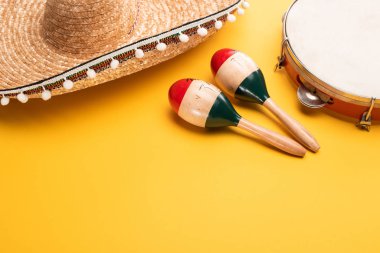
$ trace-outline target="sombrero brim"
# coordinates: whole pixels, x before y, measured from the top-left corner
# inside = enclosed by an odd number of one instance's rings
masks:
[[[241,0],[193,1],[183,1],[191,3],[180,10],[176,8],[161,8],[159,14],[149,1],[140,1],[139,11],[145,14],[136,21],[133,34],[121,37],[117,44],[106,48],[104,52],[91,52],[81,55],[76,55],[52,48],[41,34],[41,22],[44,12],[45,1],[25,0],[21,3],[17,1],[17,9],[14,5],[16,1],[10,0],[5,0],[7,8],[0,9],[0,14],[3,31],[0,37],[0,96],[9,98],[22,94],[32,98],[41,96],[42,91],[48,90],[54,95],[62,94],[89,87],[119,78],[136,72],[172,58],[197,45],[214,33],[217,21],[225,22],[227,20],[234,21],[232,14],[245,1]],[[75,85],[70,89],[65,89],[64,84],[68,80]],[[144,58],[136,57],[136,53],[139,48],[144,52]],[[164,7],[166,0],[159,0],[160,5]],[[184,41],[182,35],[186,35],[188,39]],[[143,21],[150,20],[148,24]],[[205,28],[201,32],[199,28]]]

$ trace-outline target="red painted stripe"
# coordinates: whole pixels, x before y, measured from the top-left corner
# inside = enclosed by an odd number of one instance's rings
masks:
[[[214,75],[214,77],[220,68],[228,58],[230,58],[234,53],[235,55],[236,51],[232,49],[225,48],[218,51],[214,54],[211,60],[211,68]]]
[[[178,113],[180,106],[185,95],[193,80],[194,79],[183,79],[174,83],[171,87],[169,91],[169,100],[172,107],[175,112]]]

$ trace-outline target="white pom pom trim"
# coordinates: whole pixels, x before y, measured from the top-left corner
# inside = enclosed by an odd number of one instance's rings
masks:
[[[29,99],[29,98],[26,94],[22,93],[19,93],[17,96],[18,101],[20,101],[22,103],[27,103]]]
[[[228,21],[232,23],[236,21],[236,16],[235,16],[232,14],[228,14],[227,19]]]
[[[157,50],[160,51],[165,51],[167,49],[167,45],[166,44],[162,42],[158,42],[157,46],[156,47]]]
[[[7,97],[3,95],[2,99],[1,100],[1,105],[3,106],[7,106],[10,102],[10,101],[9,97]]]
[[[203,37],[207,36],[208,32],[206,28],[202,27],[199,27],[197,31],[198,35],[201,35],[199,36]]]
[[[113,58],[110,64],[110,67],[113,69],[117,69],[120,64],[120,62],[118,60],[114,59]]]
[[[135,57],[139,59],[143,58],[144,56],[145,55],[143,50],[141,49],[135,49]]]
[[[245,1],[242,3],[242,7],[245,9],[249,8],[250,6],[249,2]]]
[[[42,92],[41,97],[44,101],[50,100],[52,96],[52,93],[48,90],[45,89],[45,87],[43,87],[44,91]]]
[[[241,16],[244,15],[245,11],[243,10],[245,9],[239,8],[238,7],[237,14]]]
[[[88,77],[88,78],[93,79],[96,77],[96,74],[95,70],[91,69],[88,69],[86,73]]]
[[[64,84],[63,82],[63,87],[67,90],[71,90],[73,88],[74,84],[72,81],[67,79],[68,80],[65,80]]]
[[[223,25],[223,22],[219,20],[216,20],[215,23],[215,28],[218,30],[222,29]]]
[[[181,33],[180,32],[179,40],[183,43],[187,43],[189,40],[189,36],[185,34]]]

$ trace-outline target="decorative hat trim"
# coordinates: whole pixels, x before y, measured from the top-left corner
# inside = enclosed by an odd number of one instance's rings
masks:
[[[49,100],[51,97],[51,90],[64,88],[68,90],[73,88],[76,82],[86,78],[95,78],[96,74],[110,68],[115,69],[122,63],[133,58],[143,58],[145,53],[154,50],[165,51],[168,45],[188,42],[191,36],[197,34],[202,37],[208,35],[208,30],[214,27],[218,30],[222,28],[224,21],[234,22],[236,18],[233,14],[236,10],[239,15],[245,14],[242,8],[249,8],[249,3],[245,0],[239,0],[236,4],[219,12],[197,20],[193,21],[181,26],[154,36],[146,38],[84,63],[51,78],[17,88],[7,89],[0,91],[1,105],[8,105],[10,97],[16,97],[20,102],[25,103],[28,101],[28,95],[40,93],[43,100]]]

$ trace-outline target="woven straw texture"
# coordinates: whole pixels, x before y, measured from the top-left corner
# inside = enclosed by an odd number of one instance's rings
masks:
[[[153,36],[180,26],[186,23],[208,16],[228,7],[237,2],[236,0],[183,0],[179,1],[165,0],[154,0],[150,1],[140,0],[0,0],[0,22],[1,26],[0,47],[0,90],[20,87],[46,79],[62,73],[83,63],[145,38]],[[134,58],[125,62],[116,70],[108,69],[99,73],[95,79],[87,79],[78,81],[72,91],[85,88],[121,77],[141,70],[169,59],[197,45],[211,35],[216,30],[210,29],[208,36],[202,37],[193,35],[188,43],[178,44],[172,44],[163,52],[153,50],[146,53],[143,59]],[[70,91],[62,89],[55,89],[52,94],[62,94]]]

